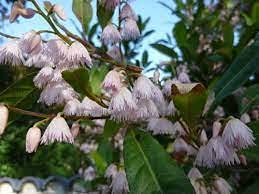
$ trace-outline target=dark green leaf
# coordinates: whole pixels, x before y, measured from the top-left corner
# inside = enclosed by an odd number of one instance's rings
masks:
[[[91,87],[91,91],[96,95],[100,95],[101,93],[101,84],[108,70],[106,66],[103,66],[99,68],[97,67],[93,67],[89,73],[89,82]]]
[[[91,155],[91,157],[96,167],[99,174],[102,175],[104,174],[107,167],[107,164],[104,158],[97,152],[92,152]]]
[[[157,50],[163,54],[164,54],[172,58],[177,58],[177,53],[172,49],[174,48],[170,48],[166,46],[161,44],[155,43],[156,44],[151,44],[152,47]]]
[[[131,193],[142,194],[164,194],[168,193],[173,194],[192,194],[193,192],[192,186],[188,179],[185,175],[183,170],[175,163],[165,151],[161,145],[149,134],[141,133],[137,135],[131,130],[129,130],[124,142],[124,155],[126,172],[130,190]]]
[[[242,114],[246,112],[251,108],[256,105],[259,105],[259,84],[255,84],[246,89],[246,90],[242,95],[240,99],[241,99],[240,106],[240,114]]]
[[[174,38],[175,38],[177,43],[179,47],[186,46],[188,44],[187,39],[187,30],[184,23],[183,22],[180,22],[176,23],[174,28],[173,31]]]
[[[106,120],[104,128],[104,131],[103,136],[108,139],[109,138],[116,134],[118,131],[122,126],[122,124],[120,123],[118,123],[112,120]]]
[[[91,4],[91,0],[73,0],[73,4],[72,7],[73,11],[77,18],[81,23],[83,27],[85,32],[89,31],[88,30],[88,26],[92,18],[93,14],[93,10]]]
[[[229,95],[238,88],[245,83],[250,76],[254,73],[259,66],[259,57],[258,53],[259,45],[259,41],[257,41],[243,51],[242,52],[234,61],[229,68],[223,75],[220,80],[216,84],[214,89],[215,93],[215,103],[219,103],[223,98]]]
[[[233,44],[234,38],[234,34],[232,25],[228,24],[226,25],[224,25],[223,31],[224,45],[226,45],[226,46],[231,48]]]

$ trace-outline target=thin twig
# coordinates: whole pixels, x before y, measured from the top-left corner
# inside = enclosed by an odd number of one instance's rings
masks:
[[[14,36],[7,34],[6,34],[2,32],[0,32],[0,35],[7,38],[14,39],[18,39],[19,37]]]

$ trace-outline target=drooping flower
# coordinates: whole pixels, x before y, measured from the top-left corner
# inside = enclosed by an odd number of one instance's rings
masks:
[[[12,7],[11,13],[9,19],[10,23],[14,22],[20,15],[23,17],[28,19],[33,17],[35,15],[35,11],[33,9],[29,8],[25,8],[22,2],[20,1],[15,1]]]
[[[203,176],[197,168],[193,167],[189,172],[188,174],[188,178],[189,178],[191,183],[195,190],[196,194],[206,194],[208,193],[204,182]]]
[[[185,139],[183,139],[179,137],[180,138],[176,138],[173,144],[173,148],[175,153],[188,153],[189,149],[189,148],[188,144],[183,140]]]
[[[65,12],[63,7],[59,4],[55,4],[53,7],[53,12],[55,12],[57,16],[61,19],[65,21],[66,19],[67,21],[67,16]]]
[[[222,125],[219,121],[215,121],[214,123],[213,121],[212,133],[213,131],[213,137],[217,137],[219,134],[221,130]]]
[[[37,127],[31,127],[28,131],[26,135],[26,152],[30,153],[35,152],[36,152],[37,149],[40,142],[41,136],[41,130]]]
[[[97,175],[96,171],[95,170],[92,166],[90,166],[86,168],[83,173],[84,181],[91,181],[95,179]]]
[[[50,40],[46,43],[42,54],[47,56],[48,58],[49,56],[49,61],[51,61],[55,64],[59,63],[60,61],[68,56],[68,52],[69,48],[64,42],[62,39],[53,39],[51,40]],[[80,53],[81,55],[81,52]]]
[[[122,74],[115,70],[112,70],[108,72],[105,77],[102,83],[102,88],[107,92],[113,94],[117,93],[121,88],[122,86]]]
[[[19,46],[23,52],[29,54],[33,52],[33,50],[37,48],[41,43],[41,36],[33,30],[30,31],[24,34],[22,38],[19,40],[18,44]]]
[[[92,62],[90,56],[86,48],[80,43],[76,41],[77,42],[71,43],[73,44],[69,47],[67,57],[70,62],[74,64],[74,66],[79,66],[81,64],[87,64],[90,68],[92,64]]]
[[[121,0],[105,0],[105,8],[108,10],[113,10],[119,5],[120,1]]]
[[[120,63],[122,61],[122,57],[119,47],[115,45],[114,45],[108,50],[107,54],[111,57],[116,61]]]
[[[148,130],[153,132],[154,135],[161,134],[168,134],[175,135],[176,132],[172,122],[164,118],[153,118],[149,120],[147,128]]]
[[[234,118],[231,118],[227,123],[225,127],[222,135],[224,142],[228,145],[232,146],[237,149],[244,149],[249,147],[255,145],[254,142],[255,138],[254,138],[252,130],[248,127],[242,122],[238,119]]]
[[[2,105],[0,105],[0,135],[1,135],[3,134],[8,122],[9,112],[8,108],[6,106]]]
[[[185,136],[186,134],[186,132],[182,126],[179,121],[178,121],[174,123],[173,127],[177,134],[177,135],[181,136]]]
[[[159,83],[160,75],[160,74],[159,70],[156,70],[153,75],[153,82],[157,84]]]
[[[7,63],[15,66],[17,65],[21,65],[25,63],[25,62],[21,48],[19,46],[17,41],[15,40],[13,40],[6,43],[0,47],[0,63],[3,64]]]
[[[115,178],[118,172],[118,169],[116,165],[114,164],[110,164],[112,165],[109,165],[105,172],[105,177],[108,178]]]
[[[110,102],[109,109],[112,115],[112,118],[120,120],[128,120],[130,115],[131,116],[133,115],[129,114],[129,113],[136,110],[137,108],[137,106],[130,91],[125,87],[122,87],[116,95],[114,95]]]
[[[81,104],[80,101],[75,98],[73,99],[68,101],[65,106],[63,111],[65,115],[70,116],[80,115],[80,108]]]
[[[216,177],[214,181],[213,182],[213,186],[218,193],[221,194],[231,194],[232,190],[233,190],[232,188],[226,180],[220,177]]]
[[[129,189],[127,180],[126,175],[124,170],[119,170],[115,177],[116,178],[113,178],[111,185],[112,190],[112,194],[120,194],[129,193]]]
[[[162,93],[160,89],[152,83],[152,81],[145,76],[143,75],[142,75],[135,81],[132,94],[134,95],[132,96],[138,100],[141,99],[150,99],[154,101],[156,104],[156,102],[160,102],[160,103],[164,102],[164,98]]]
[[[104,29],[101,36],[101,41],[102,39],[103,44],[107,45],[119,43],[121,41],[121,37],[120,33],[116,27],[112,24],[108,24]]]
[[[132,19],[136,21],[138,20],[138,18],[136,14],[129,4],[127,2],[123,7],[120,14],[120,20],[123,20],[127,18]]]
[[[61,82],[56,82],[50,83],[46,86],[42,92],[38,101],[44,103],[49,106],[54,104],[61,105],[62,105],[68,101],[78,97],[78,94],[74,91],[72,87],[65,82],[63,81]]]
[[[25,63],[24,65],[30,67],[35,66],[33,67],[42,68],[47,66],[54,67],[54,63],[53,60],[42,51],[39,52],[34,54],[31,53],[28,57],[28,58]]]
[[[94,101],[88,98],[89,97],[84,97],[84,98],[81,104],[81,115],[85,116],[89,116],[98,117],[108,115],[109,111],[105,108],[104,108],[100,105]]]
[[[52,68],[48,66],[43,68],[39,71],[39,73],[34,77],[33,81],[36,87],[40,88],[41,89],[45,87],[51,79],[53,75],[53,68]]]
[[[71,134],[69,126],[67,124],[65,119],[59,115],[57,115],[50,123],[46,129],[41,139],[41,144],[50,144],[55,142],[55,141],[59,142],[74,143],[74,139],[72,134]]]
[[[231,165],[235,163],[239,164],[240,162],[233,148],[227,146],[223,140],[220,136],[215,137],[211,138],[206,146],[201,146],[197,155],[195,163],[199,166],[203,166],[211,168],[212,167],[219,165]]]
[[[137,106],[138,108],[136,112],[136,118],[141,120],[145,120],[151,118],[158,118],[159,116],[159,112],[155,104],[152,100],[146,99],[142,99],[137,102]]]
[[[247,123],[251,122],[251,118],[250,118],[249,114],[245,113],[241,115],[240,119],[243,123],[247,124]]]
[[[162,91],[165,96],[170,97],[171,95],[172,88],[172,84],[176,83],[180,83],[179,82],[178,80],[167,80],[164,84],[164,86],[162,90]]]
[[[121,31],[121,35],[123,40],[135,40],[139,38],[140,36],[140,32],[137,24],[135,20],[127,18],[124,22],[124,23],[123,27]]]

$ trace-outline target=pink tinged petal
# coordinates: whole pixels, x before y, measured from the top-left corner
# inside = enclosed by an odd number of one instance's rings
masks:
[[[125,171],[120,170],[113,179],[111,184],[112,192],[110,193],[114,194],[118,194],[127,193],[129,192],[129,190],[128,184],[126,176]]]
[[[120,18],[120,20],[123,20],[127,18],[132,19],[136,21],[138,20],[138,18],[136,14],[129,4],[127,2],[123,7],[121,11]]]
[[[105,8],[108,10],[113,10],[119,5],[120,1],[121,0],[105,0]]]
[[[53,11],[56,13],[59,18],[65,21],[66,19],[67,21],[67,16],[65,12],[63,7],[59,4],[55,4],[53,7]]]
[[[15,1],[17,2],[14,2],[11,12],[9,19],[10,23],[14,22],[19,16],[22,9],[24,9],[24,5],[19,1]]]
[[[233,118],[229,120],[225,127],[222,135],[224,142],[228,145],[232,146],[237,149],[239,150],[248,148],[250,146],[254,146],[255,144],[254,142],[255,138],[251,129],[238,119],[234,118]]]
[[[153,118],[149,120],[147,128],[148,131],[152,131],[154,135],[161,134],[166,134],[175,135],[176,133],[174,126],[172,122],[164,118]]]
[[[213,185],[216,190],[221,194],[231,194],[232,190],[233,190],[232,188],[226,180],[220,177],[215,177],[217,178],[213,181]]]
[[[104,42],[102,43],[106,45],[115,44],[121,42],[121,37],[120,33],[116,27],[112,24],[108,24],[104,29],[101,36],[101,41]]]
[[[31,19],[33,16],[34,18],[35,12],[33,9],[29,8],[28,8],[26,9],[21,10],[20,14],[25,18],[27,19]]]
[[[79,111],[80,113],[80,108],[81,104],[79,100],[75,99],[71,99],[73,100],[68,101],[65,106],[63,111],[65,115],[69,116],[73,116],[78,115]]]
[[[35,152],[36,152],[37,149],[40,142],[41,136],[41,130],[37,127],[33,127],[29,129],[26,135],[26,152],[30,153]]]
[[[116,61],[120,63],[122,61],[122,57],[119,47],[115,45],[114,45],[108,50],[107,54],[111,57]]]
[[[90,99],[87,97],[85,97],[82,102],[80,108],[80,112],[79,114],[83,116],[87,116],[98,117],[105,116],[109,114],[109,110],[105,108],[104,108],[98,104],[94,101]]]
[[[158,118],[159,116],[159,112],[156,105],[155,104],[152,100],[144,99],[142,99],[137,102],[137,106],[138,108],[136,112],[136,119],[141,120],[146,120],[152,118]]]
[[[41,144],[50,144],[55,142],[64,142],[73,144],[74,143],[74,139],[72,133],[71,135],[70,129],[66,122],[64,118],[58,115],[50,122],[50,123],[46,129],[41,139]]]
[[[187,154],[189,150],[189,147],[187,143],[181,138],[176,138],[173,144],[173,148],[175,153],[183,153]]]
[[[46,86],[53,76],[53,70],[54,72],[53,68],[49,67],[45,67],[41,69],[38,74],[34,77],[33,81],[36,87],[41,88],[41,89],[45,87],[46,87]]]
[[[117,70],[111,70],[113,71],[109,71],[106,75],[103,82],[102,83],[102,88],[107,92],[111,94],[115,94],[116,93],[121,89],[122,85],[122,74],[116,71]]]
[[[121,35],[123,40],[135,40],[139,38],[140,36],[140,32],[137,24],[135,20],[131,19],[126,19],[123,26],[121,31]]]
[[[75,138],[79,135],[80,129],[80,124],[76,123],[73,123],[72,127],[71,128],[71,133],[74,138]]]

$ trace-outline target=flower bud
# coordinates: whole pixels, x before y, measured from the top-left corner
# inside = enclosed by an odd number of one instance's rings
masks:
[[[9,112],[7,107],[3,105],[0,105],[0,135],[2,135],[7,125],[8,120]]]
[[[245,166],[247,166],[247,163],[246,156],[242,154],[240,156],[239,154],[239,159],[241,164]]]
[[[212,126],[213,132],[213,137],[217,137],[218,136],[221,129],[222,125],[219,121],[215,121],[213,124],[213,128]]]
[[[188,153],[189,147],[187,143],[181,138],[177,138],[174,142],[173,146],[175,154],[176,153],[181,153],[179,152]]]
[[[71,133],[74,138],[76,138],[78,135],[80,131],[80,125],[77,123],[73,123],[72,127],[71,128]]]
[[[33,127],[29,129],[26,135],[26,152],[30,153],[35,152],[36,152],[38,146],[40,142],[41,136],[41,130],[37,127]]]
[[[65,21],[66,19],[67,21],[67,16],[63,8],[60,4],[56,4],[53,6],[53,10],[59,18]]]
[[[251,121],[249,114],[245,113],[242,115],[241,115],[240,119],[243,123],[247,124],[246,123],[252,122]]]
[[[202,130],[201,134],[200,135],[200,139],[199,139],[201,144],[204,145],[208,142],[208,140],[207,135],[205,130]]]

